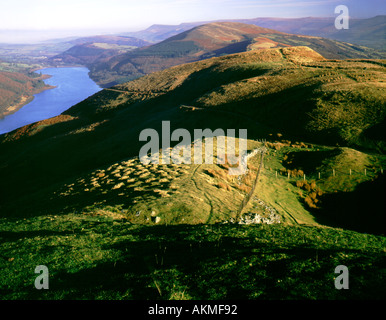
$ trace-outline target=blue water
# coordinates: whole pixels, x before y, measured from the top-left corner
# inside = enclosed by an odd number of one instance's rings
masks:
[[[36,72],[53,76],[45,81],[45,83],[56,87],[57,88],[47,90],[35,95],[33,101],[23,107],[13,114],[7,116],[0,120],[0,134],[6,133],[31,123],[57,116],[79,102],[94,94],[102,89],[94,81],[89,78],[88,74],[89,70],[83,67],[73,67],[69,68],[51,68],[41,69]]]

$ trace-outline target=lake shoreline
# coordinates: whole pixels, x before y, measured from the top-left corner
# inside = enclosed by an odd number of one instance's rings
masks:
[[[74,105],[103,89],[88,76],[89,70],[87,67],[65,67],[61,68],[52,67],[35,70],[36,78],[44,82],[44,86],[35,90],[33,96],[29,95],[24,95],[17,103],[5,110],[2,117],[0,117],[0,135],[10,132],[21,127],[59,115]]]
[[[0,120],[3,119],[8,116],[15,113],[21,109],[21,108],[30,103],[34,100],[36,94],[38,94],[44,91],[56,88],[56,86],[49,85],[45,83],[45,87],[36,90],[29,96],[22,96],[20,101],[14,105],[9,106],[4,112],[0,113]],[[43,80],[43,81],[52,77],[51,75],[43,74],[41,74],[43,75],[35,80]]]

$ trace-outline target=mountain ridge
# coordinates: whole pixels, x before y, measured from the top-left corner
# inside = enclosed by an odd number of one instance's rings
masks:
[[[132,80],[146,74],[164,69],[172,66],[218,56],[256,49],[295,46],[308,46],[329,59],[356,58],[380,58],[384,56],[375,50],[319,37],[288,34],[278,31],[252,25],[235,22],[216,22],[195,27],[153,45],[137,49],[130,52],[115,56],[96,63],[90,67],[90,76],[98,82],[102,87],[106,87]]]
[[[94,36],[78,38],[65,42],[72,45],[72,46],[63,52],[50,58],[51,63],[56,64],[77,64],[89,66],[95,62],[100,61],[109,57],[127,52],[137,48],[150,45],[150,43],[144,40],[132,37],[128,37],[111,35],[102,35],[98,36]]]
[[[350,19],[350,30],[336,30],[334,26],[335,17],[313,17],[291,18],[284,18],[266,17],[247,19],[229,19],[219,20],[216,22],[223,21],[238,22],[257,25],[287,33],[308,35],[313,36],[318,36],[366,46],[376,49],[385,50],[385,40],[384,36],[380,36],[385,27],[386,19],[386,15],[379,15],[374,17],[361,19],[353,18]],[[124,34],[132,35],[153,42],[157,42],[162,41],[169,37],[197,26],[217,21],[202,21],[200,22],[182,23],[178,25],[153,25],[146,29],[141,31],[125,33]],[[374,29],[379,30],[374,35]]]

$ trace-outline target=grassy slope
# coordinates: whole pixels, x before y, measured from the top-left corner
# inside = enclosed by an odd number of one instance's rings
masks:
[[[111,165],[137,155],[142,143],[138,141],[139,132],[146,127],[159,128],[161,120],[171,120],[172,128],[184,127],[190,130],[197,128],[248,128],[248,137],[253,140],[260,138],[270,138],[269,134],[279,131],[294,139],[301,137],[313,142],[327,141],[333,144],[339,143],[355,145],[361,141],[363,128],[368,128],[380,121],[379,117],[383,115],[384,103],[382,99],[383,67],[377,64],[362,62],[328,62],[309,49],[296,49],[265,50],[228,56],[172,68],[97,94],[67,111],[66,115],[23,128],[4,137],[2,144],[2,174],[5,185],[1,186],[9,205],[17,207],[21,198],[17,196],[18,202],[11,203],[20,192],[26,195],[25,200],[30,203],[30,191],[44,193],[49,184],[51,193],[58,188],[98,169],[104,170]],[[18,160],[24,153],[32,160],[27,168]],[[329,112],[337,108],[352,108],[344,112]],[[338,99],[346,100],[346,104],[335,104]],[[317,113],[318,119],[327,120],[316,122],[312,115]],[[376,148],[382,141],[370,141]],[[332,101],[323,97],[335,95]],[[366,75],[362,70],[367,67]]]
[[[363,220],[347,225],[323,212],[323,203],[336,208],[336,200],[323,197],[333,195],[356,196],[355,191],[367,183],[378,188],[376,177],[385,164],[385,157],[344,147],[321,146],[313,143],[328,138],[333,144],[352,141],[333,131],[322,137],[324,129],[342,125],[339,116],[350,125],[369,126],[375,118],[366,124],[355,119],[369,119],[363,112],[381,112],[383,107],[375,102],[365,109],[361,107],[364,101],[380,101],[383,76],[380,62],[328,62],[309,49],[296,48],[245,53],[175,67],[99,93],[69,110],[64,115],[29,126],[3,137],[0,147],[1,193],[5,196],[2,200],[0,228],[2,232],[1,262],[7,271],[1,274],[2,296],[12,299],[18,298],[163,299],[217,299],[221,298],[310,299],[378,298],[383,295],[385,246],[384,237],[324,227],[320,224],[343,226],[356,231],[384,234],[384,230],[361,229]],[[250,173],[239,181],[228,176],[224,167],[216,165],[143,166],[136,157],[141,143],[137,142],[140,129],[152,127],[158,128],[161,120],[171,120],[173,128],[248,128],[248,150],[261,146],[256,138],[267,138],[269,142],[263,170],[254,194],[243,213],[265,213],[260,200],[280,215],[281,224],[250,226],[214,223],[229,221],[234,218],[256,175],[260,157],[253,157],[250,162]],[[346,91],[356,93],[355,104],[346,104],[357,111],[353,120],[350,113],[336,114],[330,122],[311,125],[305,113],[331,109],[330,100],[321,98],[333,91],[335,95],[347,99]],[[53,290],[42,294],[30,289],[34,279],[33,268],[38,264],[47,264],[51,269]],[[334,268],[339,264],[349,264],[352,290],[342,293],[333,287]],[[367,217],[379,225],[382,218],[376,216],[382,197],[373,200],[375,212],[367,212]],[[349,218],[353,208],[341,208],[338,214]],[[298,142],[298,136],[307,136],[310,142]],[[28,169],[22,160],[28,154]],[[335,168],[337,175],[331,178],[331,168]],[[308,176],[305,184],[300,169]],[[352,167],[352,177],[346,172]]]
[[[103,39],[100,39],[100,42],[84,43],[79,44],[75,45],[69,49],[58,55],[52,57],[51,63],[55,65],[59,65],[78,64],[89,66],[96,62],[101,61],[115,55],[122,54],[128,52],[137,48],[136,46],[124,45],[117,44],[115,43],[103,42]]]
[[[369,19],[357,20],[352,21],[348,32],[341,32],[344,30],[337,30],[328,36],[337,40],[371,47],[376,49],[385,51],[386,47],[385,42],[384,31],[386,24],[386,15],[380,15]]]
[[[146,227],[132,224],[112,216],[91,216],[69,214],[62,216],[48,216],[19,220],[0,220],[0,227],[2,232],[0,290],[2,299],[251,299],[382,299],[385,295],[384,280],[385,238],[336,229],[309,227],[287,227],[279,225],[241,226],[228,225],[172,226],[160,226]],[[39,264],[48,265],[50,274],[50,290],[34,290],[34,268]],[[349,266],[350,278],[350,290],[336,290],[334,286],[335,267],[342,264]]]

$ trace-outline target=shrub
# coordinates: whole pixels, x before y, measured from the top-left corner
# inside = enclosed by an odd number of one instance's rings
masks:
[[[237,185],[237,188],[241,191],[248,193],[251,191],[251,187],[249,187],[245,185],[241,184],[243,185]]]
[[[306,203],[308,207],[313,208],[317,208],[317,207],[314,203],[314,202],[311,197],[307,196],[305,199],[305,203]]]
[[[223,170],[205,169],[207,170],[205,170],[207,174],[211,176],[211,177],[218,178],[226,179],[226,175],[227,175],[225,171]]]
[[[222,182],[218,182],[217,185],[218,188],[223,189],[229,191],[231,191],[231,187],[227,184]]]

